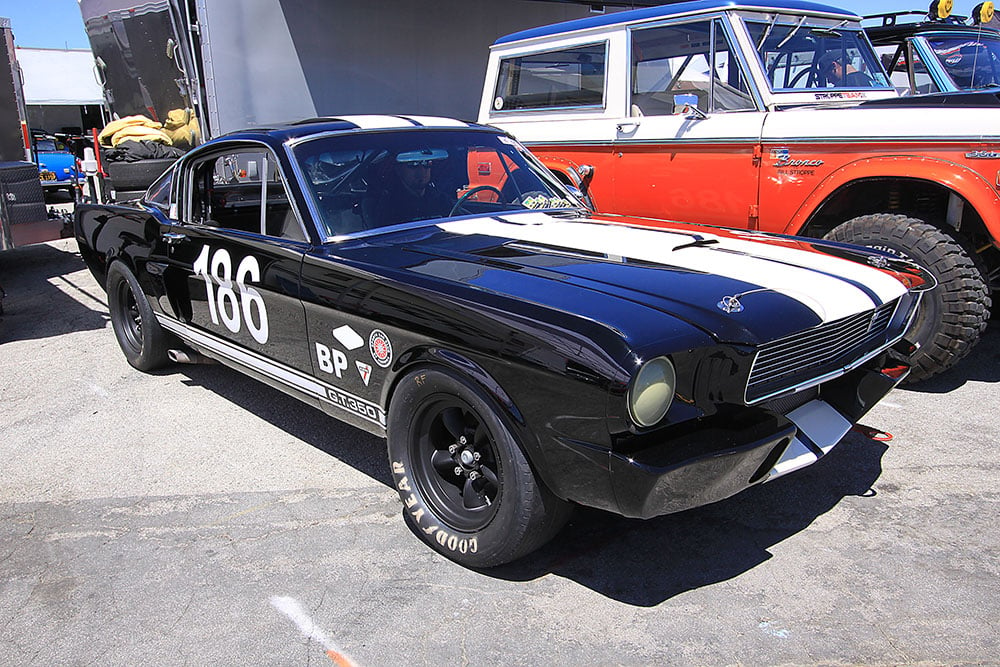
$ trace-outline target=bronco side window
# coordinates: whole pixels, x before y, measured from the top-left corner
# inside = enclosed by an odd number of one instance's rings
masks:
[[[687,103],[706,112],[736,111],[754,109],[755,105],[746,79],[721,23],[715,20],[643,29],[637,29],[632,32],[632,63],[631,106],[633,115],[661,115],[679,112]]]
[[[607,46],[606,41],[593,44],[503,59],[500,64],[500,70],[493,105],[494,111],[576,107],[599,107],[604,105]]]

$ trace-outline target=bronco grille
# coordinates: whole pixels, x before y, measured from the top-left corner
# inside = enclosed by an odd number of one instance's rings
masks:
[[[885,303],[876,309],[845,318],[762,345],[751,369],[746,396],[749,403],[780,392],[850,365],[867,354],[880,348],[888,342],[887,332],[899,299]]]

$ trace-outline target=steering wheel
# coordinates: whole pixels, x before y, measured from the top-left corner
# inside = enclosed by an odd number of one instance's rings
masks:
[[[490,185],[480,185],[472,188],[459,197],[449,213],[447,217],[453,216],[460,210],[462,206],[472,195],[485,190],[490,190],[496,193],[498,197],[498,201],[503,195],[499,189]]]

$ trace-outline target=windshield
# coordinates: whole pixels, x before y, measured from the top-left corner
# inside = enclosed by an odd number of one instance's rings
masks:
[[[294,155],[305,177],[305,184],[329,238],[394,225],[429,219],[474,214],[485,215],[530,209],[553,209],[583,207],[568,192],[515,141],[506,136],[487,132],[417,130],[409,131],[323,136],[294,147]]]
[[[946,37],[928,38],[927,41],[944,69],[953,82],[956,88],[967,90],[981,89],[1000,85],[1000,39],[982,36],[978,38],[960,37]]]
[[[65,152],[67,149],[63,143],[48,139],[40,139],[35,142],[36,150],[40,152]]]
[[[773,91],[797,91],[835,89],[885,89],[891,87],[869,43],[860,28],[837,27],[827,28],[805,25],[802,18],[795,20],[790,17],[776,17],[771,21],[745,21],[751,38],[757,46],[759,60],[764,68]]]

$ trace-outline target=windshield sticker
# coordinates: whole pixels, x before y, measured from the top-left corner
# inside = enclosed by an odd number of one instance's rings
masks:
[[[522,203],[526,208],[531,209],[560,208],[567,208],[572,207],[572,203],[566,199],[555,197],[547,197],[543,195],[538,195],[525,198]]]
[[[862,92],[826,92],[822,93],[815,93],[815,100],[841,100],[862,99],[866,99],[867,95]]]

